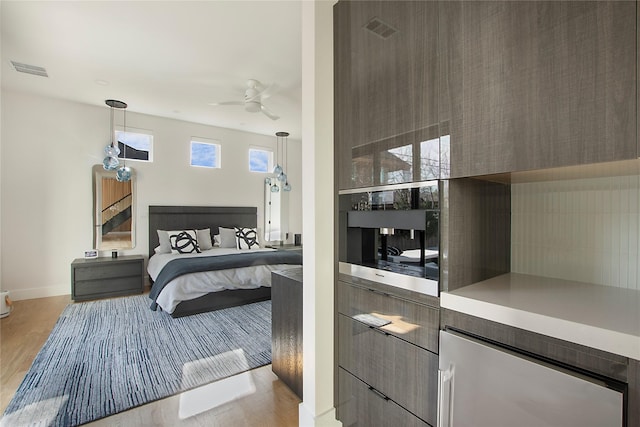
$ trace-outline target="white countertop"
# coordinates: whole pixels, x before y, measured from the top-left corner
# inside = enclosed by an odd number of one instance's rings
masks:
[[[513,273],[509,273],[449,292],[441,292],[441,307],[493,321],[616,354],[640,360],[640,291],[608,286],[599,285]]]

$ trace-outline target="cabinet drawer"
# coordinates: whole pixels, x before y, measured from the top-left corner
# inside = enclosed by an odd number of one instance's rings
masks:
[[[399,339],[378,328],[361,323],[343,315],[338,315],[339,339],[338,353],[340,366],[393,400],[398,404],[431,424],[435,424],[437,407],[437,384],[438,356],[419,347]]]
[[[353,286],[339,280],[338,285],[338,312],[350,317],[362,314],[373,314],[391,321],[389,325],[382,327],[386,332],[436,353],[438,352],[439,309],[419,304],[376,291]]]
[[[134,277],[128,277],[104,279],[87,281],[75,281],[73,288],[74,299],[109,296],[136,292],[141,294],[143,290],[143,284],[141,275]]]
[[[76,281],[87,280],[91,280],[132,276],[140,276],[144,273],[142,270],[143,266],[142,262],[133,261],[135,262],[112,263],[90,264],[85,267],[76,267],[74,270],[74,278]]]
[[[345,427],[387,427],[392,426],[415,427],[429,427],[427,423],[402,408],[391,400],[380,394],[358,379],[344,370],[339,368],[339,381],[338,402],[336,406],[337,417]]]

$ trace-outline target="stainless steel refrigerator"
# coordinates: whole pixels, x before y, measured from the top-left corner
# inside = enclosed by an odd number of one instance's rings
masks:
[[[624,387],[618,384],[614,385],[607,381],[575,372],[485,341],[452,331],[440,331],[440,340],[438,397],[439,401],[438,427],[588,427],[624,427]]]

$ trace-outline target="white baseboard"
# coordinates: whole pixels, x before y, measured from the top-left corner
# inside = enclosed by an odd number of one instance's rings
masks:
[[[70,287],[69,283],[64,285],[52,286],[38,288],[20,289],[3,289],[9,292],[9,297],[14,301],[25,300],[48,297],[66,295],[70,295]]]
[[[308,406],[303,401],[299,405],[299,427],[342,427],[342,423],[336,419],[335,408],[331,408],[327,411],[318,415],[313,414]]]

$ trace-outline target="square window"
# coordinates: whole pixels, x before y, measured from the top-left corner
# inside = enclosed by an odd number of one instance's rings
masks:
[[[200,140],[191,139],[191,156],[190,165],[197,167],[216,168],[220,168],[221,148],[219,144],[211,142],[204,142]]]
[[[272,171],[273,167],[273,152],[269,150],[263,149],[253,148],[249,148],[249,170],[252,172],[257,172],[268,173]]]
[[[153,161],[152,155],[153,141],[153,135],[149,133],[116,130],[115,135],[118,142],[118,146],[120,150],[119,158],[123,159],[145,161],[149,162]]]

